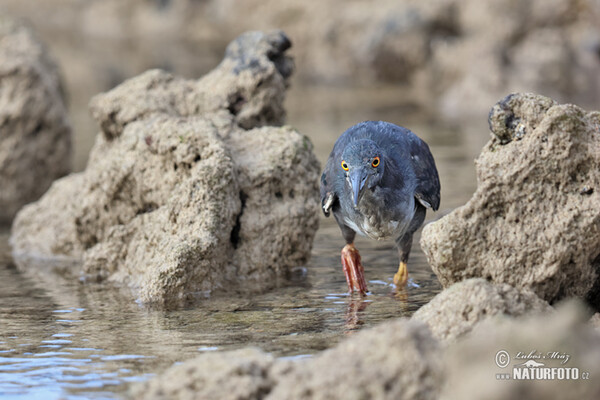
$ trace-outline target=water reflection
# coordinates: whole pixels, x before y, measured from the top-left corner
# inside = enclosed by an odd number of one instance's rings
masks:
[[[361,317],[368,305],[371,301],[367,300],[363,297],[359,295],[353,294],[350,298],[347,304],[345,320],[345,328],[348,330],[353,330],[359,328],[364,323]]]

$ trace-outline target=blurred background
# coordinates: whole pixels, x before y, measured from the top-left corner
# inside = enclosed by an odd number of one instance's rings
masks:
[[[47,46],[62,72],[74,134],[74,171],[82,170],[98,129],[88,113],[89,99],[150,68],[160,68],[188,78],[198,78],[220,62],[226,45],[245,30],[283,29],[291,39],[297,67],[287,99],[288,122],[313,139],[320,159],[324,161],[336,137],[350,125],[365,119],[384,119],[407,126],[440,146],[439,157],[445,157],[444,144],[460,146],[447,156],[473,159],[487,139],[487,112],[496,101],[512,91],[532,91],[552,97],[561,102],[573,102],[590,109],[597,109],[600,96],[600,0],[403,0],[339,0],[323,1],[253,0],[0,0],[0,13],[24,20]]]

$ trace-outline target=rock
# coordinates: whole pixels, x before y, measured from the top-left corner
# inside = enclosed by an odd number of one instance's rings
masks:
[[[471,278],[453,285],[438,294],[428,303],[413,314],[412,318],[427,323],[434,337],[444,342],[454,342],[458,338],[469,332],[482,321],[497,315],[504,315],[516,317],[529,313],[535,313],[548,312],[552,310],[548,303],[540,299],[533,293],[527,290],[519,291],[507,284],[494,285],[481,278]]]
[[[511,48],[507,55],[511,65],[511,73],[509,77],[509,87],[523,88],[536,93],[542,93],[547,96],[559,98],[567,97],[576,91],[578,87],[571,60],[575,52],[563,29],[554,27],[552,28],[541,28],[533,31],[515,46]]]
[[[48,188],[54,180],[70,172],[71,140],[71,132],[64,101],[64,95],[58,70],[44,47],[27,28],[3,16],[0,16],[0,218],[0,224],[10,224],[15,214],[22,206],[39,198]]]
[[[456,344],[449,347],[445,355],[445,368],[447,379],[439,399],[488,399],[492,400],[527,399],[591,399],[600,397],[600,381],[591,377],[600,375],[600,368],[597,361],[600,356],[600,333],[586,324],[587,314],[579,305],[570,304],[549,316],[531,316],[514,319],[505,317],[486,320]],[[578,379],[516,379],[514,373],[521,373],[525,370],[530,374],[542,373],[545,368],[553,369],[558,373],[558,368],[563,368],[562,374],[577,375]],[[518,365],[530,360],[544,365],[530,367]],[[510,378],[503,378],[498,376],[509,374]]]
[[[376,7],[364,2],[346,2],[334,1],[309,4],[286,1],[249,1],[242,3],[227,0],[214,2],[207,10],[207,16],[224,26],[236,29],[260,26],[284,26],[299,44],[297,58],[304,81],[354,84],[358,83],[367,84],[377,82],[413,84],[413,78],[420,68],[424,68],[431,55],[431,44],[446,34],[453,36],[455,32],[453,2],[444,0],[428,4],[416,1],[380,1]]]
[[[294,67],[291,58],[285,53],[291,46],[289,39],[279,30],[268,35],[258,32],[249,32],[239,37],[228,45],[224,58],[219,66],[197,81],[178,78],[159,70],[148,71],[135,79],[130,80],[111,91],[93,98],[90,105],[92,114],[101,127],[104,135],[108,140],[118,136],[126,124],[142,117],[157,113],[182,116],[203,115],[224,131],[222,136],[228,136],[231,123],[245,129],[266,125],[281,125],[285,119],[283,103],[288,82]],[[140,92],[146,94],[140,99]]]
[[[273,358],[269,355],[254,349],[204,354],[172,368],[134,389],[134,398],[163,399],[227,398],[236,399],[360,399],[366,398],[387,399],[482,399],[506,400],[517,398],[529,399],[596,398],[600,392],[600,383],[592,378],[600,373],[597,361],[600,356],[600,333],[588,324],[589,313],[578,301],[559,305],[557,312],[514,317],[501,313],[484,320],[471,331],[444,347],[440,347],[425,325],[416,320],[398,319],[358,333],[346,339],[333,348],[309,358],[292,362]],[[544,369],[563,369],[560,373],[577,374],[578,379],[515,379],[513,373],[535,374]],[[530,360],[544,364],[530,367],[521,365]],[[502,378],[508,373],[512,379]]]
[[[437,100],[440,110],[445,116],[459,121],[465,118],[484,115],[487,105],[510,92],[536,92],[555,97],[561,102],[568,101],[592,105],[597,103],[589,100],[598,96],[589,92],[596,90],[600,82],[598,75],[592,76],[600,71],[599,59],[593,56],[589,43],[596,41],[597,26],[593,27],[593,16],[599,6],[596,1],[555,0],[551,2],[520,0],[515,1],[497,0],[483,2],[471,1],[456,3],[457,25],[455,40],[442,42],[432,50],[431,68],[435,71],[443,71],[444,80],[440,81],[439,73],[426,75],[431,88],[439,85]],[[577,59],[576,63],[565,61]],[[588,58],[595,61],[584,62]]]
[[[600,330],[600,313],[598,312],[596,312],[590,319],[590,321],[589,321],[592,326],[598,330]]]
[[[269,374],[274,362],[274,358],[256,349],[249,348],[228,352],[208,353],[170,368],[157,378],[152,379],[134,388],[132,398],[137,399],[211,399],[240,400],[263,399],[271,389],[273,384]]]
[[[441,112],[446,117],[457,119],[485,114],[489,103],[512,91],[533,91],[555,96],[561,101],[568,100],[596,104],[590,99],[598,99],[597,89],[600,84],[600,63],[589,44],[598,42],[598,28],[593,17],[600,9],[596,1],[552,0],[551,4],[540,0],[493,0],[482,2],[477,0],[395,1],[380,1],[375,9],[367,2],[328,1],[317,4],[299,4],[293,1],[257,0],[241,3],[229,0],[218,0],[206,11],[223,26],[241,29],[245,27],[279,26],[292,34],[299,44],[298,64],[305,81],[371,85],[375,82],[402,84],[407,101]],[[582,62],[586,58],[596,58],[593,62]]]
[[[320,168],[308,139],[291,128],[278,126],[284,120],[283,99],[293,64],[285,52],[291,44],[281,31],[269,33],[253,32],[244,34],[229,46],[225,58],[217,68],[198,81],[181,79],[162,71],[149,71],[92,100],[91,109],[101,128],[85,171],[57,181],[41,200],[23,209],[14,222],[11,240],[14,253],[24,268],[28,257],[64,257],[84,260],[81,272],[87,278],[125,283],[135,289],[143,302],[176,307],[216,290],[233,289],[263,290],[274,285],[276,279],[286,277],[292,268],[307,263],[318,222],[318,176]]]
[[[600,60],[597,50],[600,46],[600,31],[595,17],[600,11],[600,4],[595,0],[464,0],[406,1],[380,0],[375,8],[369,2],[336,0],[309,3],[290,0],[247,0],[243,2],[227,0],[184,1],[105,0],[101,2],[83,2],[76,0],[51,0],[35,3],[18,0],[2,0],[2,11],[30,19],[52,43],[65,66],[80,66],[66,77],[75,108],[90,96],[148,68],[164,66],[184,76],[199,76],[211,67],[227,41],[245,30],[278,27],[288,32],[297,44],[296,56],[300,78],[305,83],[370,87],[397,85],[398,99],[390,99],[404,105],[418,105],[427,110],[462,122],[465,117],[482,116],[491,102],[513,91],[532,91],[580,104],[597,104],[600,97]],[[81,115],[73,120],[79,125],[77,132],[93,129],[83,122],[86,116]],[[80,105],[77,113],[88,113]],[[82,38],[74,43],[72,35]]]
[[[501,144],[506,144],[514,140],[519,140],[523,138],[527,132],[527,128],[531,129],[539,125],[549,109],[558,104],[550,98],[529,93],[508,96],[494,105],[490,111],[488,118],[489,127],[492,135],[499,139]]]
[[[496,104],[488,117],[493,138],[485,147],[476,162],[478,188],[468,203],[423,229],[421,244],[430,264],[444,287],[471,277],[482,277],[495,283],[506,283],[518,289],[530,289],[543,299],[551,303],[567,297],[585,298],[598,309],[600,305],[600,209],[600,176],[596,173],[600,168],[600,113],[585,111],[574,105],[559,105],[546,97],[528,94],[513,94]]]
[[[426,326],[419,322],[403,319],[398,319],[361,332],[339,344],[338,346],[281,373],[273,390],[267,398],[274,399],[437,399],[442,376],[440,350],[438,344],[432,337]]]
[[[314,357],[296,362],[281,360],[274,361],[272,357],[253,349],[203,355],[179,365],[173,366],[164,373],[135,389],[135,398],[152,399],[168,398],[175,399],[227,398],[232,399],[362,399],[366,398],[389,399],[437,399],[442,378],[442,360],[438,344],[431,336],[426,326],[419,322],[405,319],[399,319],[359,333],[345,340],[337,346]]]

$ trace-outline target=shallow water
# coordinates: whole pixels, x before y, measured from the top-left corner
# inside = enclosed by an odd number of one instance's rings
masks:
[[[315,241],[314,257],[306,269],[306,277],[264,294],[247,297],[215,296],[192,308],[167,312],[147,309],[137,305],[124,293],[105,285],[85,285],[67,282],[59,277],[20,271],[5,260],[0,268],[0,395],[27,398],[45,398],[76,397],[111,398],[124,391],[129,383],[141,380],[177,362],[206,351],[224,350],[253,345],[280,356],[295,357],[307,355],[330,347],[342,338],[365,326],[370,326],[390,318],[410,315],[439,291],[440,287],[420,252],[415,251],[411,260],[411,277],[413,284],[406,292],[406,297],[395,296],[391,280],[396,268],[396,252],[391,243],[360,242],[370,293],[365,299],[345,293],[346,284],[339,263],[340,238],[336,227],[326,220]],[[6,243],[6,234],[1,240]]]
[[[119,398],[133,382],[144,380],[176,363],[205,352],[255,346],[281,357],[304,357],[330,347],[343,338],[361,329],[394,317],[408,316],[432,298],[441,288],[418,245],[417,236],[409,264],[411,285],[403,295],[396,295],[391,281],[397,267],[397,254],[392,242],[377,242],[359,238],[356,245],[361,251],[370,293],[365,299],[348,295],[339,255],[343,241],[334,220],[322,218],[315,242],[312,259],[305,269],[298,270],[297,279],[265,294],[250,296],[217,295],[192,308],[167,312],[147,309],[135,303],[129,293],[106,285],[92,285],[66,281],[57,274],[17,270],[10,258],[6,231],[0,237],[0,396],[10,398],[44,399],[63,398]],[[323,163],[338,134],[352,124],[367,119],[383,119],[398,123],[402,121],[428,142],[436,159],[442,182],[442,210],[427,219],[436,218],[467,200],[475,187],[473,159],[487,138],[486,130],[482,129],[473,134],[412,116],[410,109],[369,100],[368,94],[360,94],[372,107],[362,107],[361,102],[346,104],[343,110],[322,106],[337,103],[330,93],[313,93],[322,101],[308,102],[292,95],[289,122],[313,139],[318,157]]]

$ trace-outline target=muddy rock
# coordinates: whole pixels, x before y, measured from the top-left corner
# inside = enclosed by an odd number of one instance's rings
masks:
[[[279,373],[278,382],[268,398],[277,399],[363,399],[367,398],[386,399],[437,399],[442,378],[441,360],[439,346],[425,325],[417,321],[399,319],[359,333],[344,341],[334,348],[292,368]]]
[[[533,293],[527,290],[519,291],[507,284],[495,285],[480,278],[471,278],[453,285],[439,294],[413,314],[412,318],[427,323],[434,337],[446,343],[453,342],[464,334],[469,332],[482,321],[496,315],[506,315],[516,317],[528,313],[550,312],[552,309],[546,301],[540,299]]]
[[[242,400],[263,399],[268,392],[272,389],[273,383],[269,375],[274,363],[274,358],[256,349],[249,348],[235,351],[219,353],[209,353],[170,368],[158,378],[153,379],[135,388],[132,397],[136,399],[213,399]]]
[[[54,180],[70,172],[71,142],[71,132],[64,101],[64,96],[58,70],[44,47],[28,28],[0,15],[0,224],[9,224],[16,213],[22,206],[39,198],[49,187]]]
[[[15,256],[23,261],[30,257],[81,259],[83,268],[73,273],[87,279],[124,283],[135,289],[143,302],[178,305],[206,295],[212,291],[227,288],[261,290],[273,286],[277,278],[286,277],[291,268],[304,264],[308,259],[318,222],[318,175],[320,166],[313,153],[310,141],[292,128],[280,125],[284,118],[283,99],[293,64],[285,52],[291,44],[282,32],[251,32],[243,35],[229,46],[225,58],[217,68],[199,80],[185,80],[159,70],[149,71],[91,100],[91,111],[101,128],[85,171],[57,181],[41,200],[23,209],[14,222],[11,240]]]
[[[481,277],[495,283],[506,283],[518,289],[530,289],[543,299],[550,302],[573,296],[587,299],[595,307],[600,306],[600,209],[600,177],[597,173],[600,167],[600,113],[585,111],[572,104],[560,105],[545,97],[531,94],[514,94],[507,97],[492,108],[489,119],[492,137],[476,161],[478,188],[469,202],[441,219],[426,226],[423,231],[421,244],[430,264],[444,287],[471,277]]]
[[[333,1],[316,4],[304,4],[292,1],[248,1],[243,4],[230,0],[214,2],[206,11],[224,26],[240,29],[251,27],[279,26],[291,33],[299,41],[298,63],[306,81],[373,85],[375,81],[402,85],[410,100],[428,108],[432,107],[448,117],[460,119],[466,116],[483,115],[491,102],[511,91],[533,91],[556,97],[560,100],[583,101],[594,104],[600,84],[600,58],[595,54],[600,36],[596,22],[600,7],[596,1],[554,0],[550,2],[523,0],[494,0],[483,2],[477,0],[395,1],[381,1],[376,8],[364,1],[349,2]]]
[[[600,333],[585,323],[589,316],[579,304],[570,304],[559,308],[557,312],[550,316],[530,316],[514,319],[505,317],[489,319],[485,321],[457,343],[449,347],[445,355],[445,370],[448,377],[439,399],[489,399],[493,400],[526,399],[591,399],[600,397],[600,382],[592,377],[600,375],[600,369],[597,361],[600,356]],[[562,372],[578,379],[560,379],[556,377],[548,379],[515,379],[516,373],[520,373],[520,377],[543,373],[545,368],[554,369],[563,368]],[[503,355],[497,356],[499,352],[507,352]],[[502,378],[507,374],[511,378]]]
[[[223,131],[222,136],[228,136],[231,124],[243,129],[249,129],[265,125],[281,125],[285,119],[285,112],[283,102],[290,77],[294,68],[293,60],[285,53],[291,46],[289,39],[280,30],[267,34],[256,31],[241,35],[227,47],[224,58],[219,66],[198,80],[185,80],[160,70],[152,70],[130,80],[107,93],[102,94],[92,99],[90,107],[93,116],[100,125],[104,136],[109,140],[120,135],[124,126],[133,121],[154,114],[163,114],[181,116],[201,115],[209,119]],[[146,96],[140,97],[140,91]]]
[[[431,56],[431,43],[441,38],[446,33],[454,37],[454,6],[451,1],[439,1],[426,3],[415,1],[381,1],[376,8],[367,2],[347,2],[333,1],[310,4],[276,0],[239,2],[227,0],[213,2],[207,10],[207,15],[232,30],[255,26],[283,26],[299,42],[297,58],[304,80],[313,82],[346,83],[363,84],[376,81],[410,84],[419,69],[425,66]]]
[[[514,1],[500,0],[485,1],[470,0],[466,2],[454,2],[456,14],[456,34],[452,40],[441,41],[434,46],[430,64],[431,72],[426,72],[425,80],[437,95],[439,109],[445,116],[459,120],[469,116],[485,115],[487,105],[510,92],[535,92],[554,97],[561,102],[568,101],[593,105],[600,82],[597,74],[600,69],[600,59],[593,53],[599,39],[597,26],[594,21],[600,9],[596,1],[554,0],[550,2],[521,0]]]
[[[595,328],[600,331],[600,313],[596,312],[590,319],[590,324]]]
[[[516,88],[525,88],[529,91],[560,99],[562,97],[567,98],[583,88],[579,88],[572,61],[576,51],[570,43],[563,30],[556,27],[535,29],[516,45],[510,49],[507,55],[511,63],[510,86]]]
[[[442,380],[442,358],[437,341],[432,338],[426,326],[420,322],[400,319],[359,333],[345,340],[334,348],[308,359],[296,362],[274,360],[271,356],[252,349],[203,355],[179,365],[174,366],[161,375],[135,389],[135,398],[162,399],[226,398],[237,399],[362,399],[366,398],[387,399],[437,399]]]
[[[600,89],[600,33],[597,22],[600,6],[596,0],[436,0],[427,2],[416,0],[379,0],[376,8],[368,1],[299,2],[292,0],[227,0],[181,1],[110,0],[81,2],[77,0],[47,0],[42,3],[17,0],[1,0],[0,11],[30,19],[51,42],[65,67],[75,65],[81,66],[66,77],[78,113],[88,113],[80,104],[85,103],[90,96],[148,68],[164,65],[183,76],[199,76],[219,61],[215,57],[231,39],[248,29],[282,28],[292,36],[297,44],[295,54],[301,79],[305,83],[372,87],[377,84],[399,86],[399,103],[415,104],[459,121],[468,116],[483,116],[492,102],[512,91],[533,91],[580,104],[598,104]],[[82,117],[73,119],[86,131],[91,129]],[[74,35],[82,40],[73,42]]]

